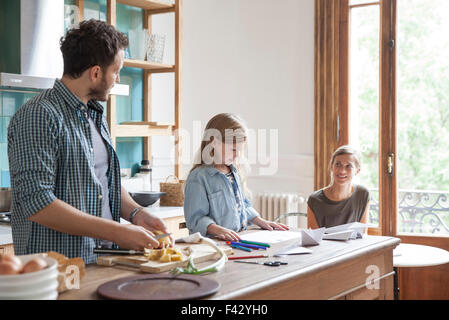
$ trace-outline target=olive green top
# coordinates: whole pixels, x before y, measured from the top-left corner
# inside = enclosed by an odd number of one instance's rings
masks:
[[[369,192],[365,187],[358,185],[354,185],[354,190],[351,196],[345,200],[337,201],[330,200],[325,194],[323,189],[314,192],[308,199],[308,205],[314,214],[319,227],[325,227],[327,228],[353,222],[360,222],[362,218],[369,201]]]

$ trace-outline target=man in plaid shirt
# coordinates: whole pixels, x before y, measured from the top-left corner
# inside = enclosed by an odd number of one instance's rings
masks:
[[[124,50],[128,45],[128,39],[113,27],[97,19],[81,22],[79,27],[68,31],[65,37],[61,39],[61,49],[64,60],[64,72],[61,80],[56,80],[53,88],[46,90],[22,106],[13,117],[8,128],[8,151],[13,199],[11,208],[13,241],[16,255],[52,251],[56,251],[69,257],[82,257],[87,264],[96,262],[97,255],[93,253],[93,247],[101,245],[139,250],[160,246],[152,231],[158,230],[168,232],[163,221],[138,205],[121,185],[119,161],[113,148],[103,108],[97,101],[106,101],[111,88],[120,80],[119,75],[124,59]],[[133,224],[120,224],[120,217],[129,220]]]

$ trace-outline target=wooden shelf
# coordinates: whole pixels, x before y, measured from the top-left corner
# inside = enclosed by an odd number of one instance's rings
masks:
[[[165,127],[174,127],[174,125],[173,123],[163,122],[145,121],[130,121],[126,122],[121,122],[120,125],[144,125],[160,127],[160,128]]]
[[[124,66],[126,67],[139,68],[150,72],[151,73],[164,73],[175,72],[175,66],[171,65],[156,63],[138,60],[125,59],[124,62]]]
[[[172,8],[173,12],[175,7],[173,4],[168,4],[164,2],[160,1],[148,0],[117,0],[117,3],[119,3],[144,9],[147,10],[171,10]]]
[[[169,0],[175,3],[169,3],[158,0],[107,0],[107,22],[116,27],[117,17],[117,4],[122,4],[142,9],[144,11],[143,26],[150,34],[152,31],[152,23],[153,15],[168,13],[173,13],[175,28],[174,50],[175,55],[174,60],[174,65],[155,63],[145,61],[129,59],[124,59],[124,67],[143,69],[143,121],[139,122],[128,122],[117,124],[117,114],[116,109],[117,101],[115,95],[110,95],[107,105],[107,119],[111,135],[111,139],[115,148],[117,137],[143,137],[143,154],[145,159],[152,159],[152,136],[174,136],[175,158],[174,174],[180,179],[182,173],[181,166],[182,145],[179,130],[182,126],[182,102],[181,104],[182,90],[181,80],[182,74],[182,14],[183,0]],[[174,73],[174,123],[152,122],[152,75],[158,73]],[[76,5],[83,11],[84,5],[84,0],[75,0]]]
[[[146,123],[138,124],[131,122],[129,123],[123,123],[114,127],[117,137],[139,137],[162,136],[169,136],[173,134],[173,126],[169,125],[153,126]]]

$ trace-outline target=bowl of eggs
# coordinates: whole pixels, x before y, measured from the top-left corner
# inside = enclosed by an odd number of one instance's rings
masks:
[[[37,255],[26,255],[22,256],[6,255],[0,255],[0,300],[14,299],[15,300],[55,300],[58,295],[58,261],[49,257],[44,257]]]

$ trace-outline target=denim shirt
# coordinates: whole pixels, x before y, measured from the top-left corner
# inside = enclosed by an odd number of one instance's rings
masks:
[[[213,223],[232,230],[238,232],[245,228],[252,219],[259,216],[257,212],[252,206],[250,202],[244,195],[240,180],[235,167],[231,165],[230,168],[234,174],[237,184],[242,196],[244,209],[243,222],[241,219],[233,189],[231,183],[225,175],[219,171],[212,165],[204,165],[197,168],[189,174],[186,182],[184,208],[184,212],[188,229],[190,233],[200,232],[204,236],[206,236],[208,226]]]

